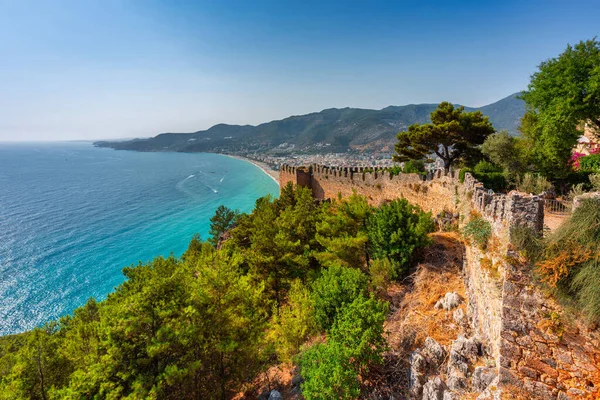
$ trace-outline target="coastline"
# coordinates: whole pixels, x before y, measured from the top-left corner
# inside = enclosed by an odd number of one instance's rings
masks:
[[[268,164],[243,157],[234,155],[220,154],[221,155],[233,158],[247,162],[252,164],[263,171],[267,175],[274,180],[279,187],[279,171],[276,171],[270,168]]]

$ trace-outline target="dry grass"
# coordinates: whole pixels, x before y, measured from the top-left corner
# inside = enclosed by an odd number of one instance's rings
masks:
[[[425,250],[424,260],[417,268],[414,274],[410,276],[409,283],[404,287],[391,288],[391,291],[402,294],[401,302],[394,304],[397,308],[386,323],[386,330],[390,331],[389,343],[393,349],[411,351],[422,345],[426,337],[431,337],[440,343],[445,345],[450,343],[457,335],[461,328],[452,320],[452,312],[434,309],[435,303],[448,292],[455,292],[466,300],[465,288],[460,272],[462,264],[462,245],[455,233],[436,233],[432,235],[434,243]]]
[[[259,395],[265,391],[276,390],[280,391],[285,399],[298,400],[304,398],[299,394],[290,392],[292,387],[291,382],[293,375],[294,367],[290,364],[279,364],[269,368],[269,369],[258,376],[251,382],[249,382],[247,390],[239,393],[232,397],[233,400],[243,400],[256,399]]]

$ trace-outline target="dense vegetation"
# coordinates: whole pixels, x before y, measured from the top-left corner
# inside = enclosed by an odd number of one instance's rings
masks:
[[[248,388],[253,378],[275,363],[294,361],[300,364],[305,398],[353,398],[361,391],[360,379],[373,364],[381,362],[386,345],[383,328],[388,303],[377,298],[377,293],[394,277],[404,277],[409,262],[428,241],[427,235],[433,228],[430,216],[403,200],[394,201],[379,208],[370,207],[365,198],[358,196],[323,204],[316,203],[308,190],[286,186],[278,199],[260,198],[252,214],[239,214],[221,207],[211,221],[213,237],[206,243],[194,236],[182,257],[157,258],[150,263],[124,268],[127,280],[102,302],[91,299],[71,315],[26,333],[0,339],[0,399],[160,398],[165,399],[227,398]]]

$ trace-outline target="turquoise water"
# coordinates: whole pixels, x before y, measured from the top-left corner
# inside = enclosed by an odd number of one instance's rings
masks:
[[[278,195],[278,185],[256,167],[247,162],[213,154],[141,153],[94,148],[90,143],[55,143],[51,144],[0,144],[0,335],[21,332],[71,312],[91,297],[102,299],[125,279],[120,270],[125,266],[142,261],[147,261],[158,255],[182,254],[194,233],[198,233],[206,240],[210,218],[220,204],[246,212],[252,209],[257,198],[269,194]]]

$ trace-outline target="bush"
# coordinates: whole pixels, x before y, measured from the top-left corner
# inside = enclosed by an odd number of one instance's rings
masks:
[[[314,306],[314,316],[316,324],[323,330],[329,329],[332,325],[338,312],[344,305],[349,304],[355,299],[366,292],[367,284],[367,276],[357,269],[333,265],[323,270],[321,276],[313,283],[311,296]]]
[[[579,183],[579,184],[574,185],[571,189],[569,193],[569,199],[572,199],[583,194],[587,192],[585,189],[585,185],[583,183]]]
[[[291,361],[292,357],[298,353],[302,345],[310,335],[316,332],[316,328],[313,303],[308,290],[299,280],[295,280],[292,285],[288,295],[288,303],[279,309],[279,313],[274,318],[275,325],[272,331],[270,332],[280,359],[285,362]]]
[[[390,261],[386,258],[378,260],[373,260],[369,266],[370,284],[371,288],[373,292],[379,295],[384,295],[386,292],[388,287],[394,276],[394,267]]]
[[[474,166],[473,170],[476,175],[491,173],[500,173],[502,172],[502,168],[498,167],[491,163],[486,161],[480,161]]]
[[[486,189],[490,189],[496,192],[499,192],[505,190],[507,186],[507,183],[503,172],[501,168],[494,165],[489,162],[485,161],[481,161],[474,167],[473,175],[483,184]]]
[[[459,171],[459,181],[460,183],[464,183],[465,175],[467,173],[473,173],[473,171],[471,168],[465,167]]]
[[[416,173],[421,174],[425,173],[425,164],[423,160],[410,160],[404,164],[404,167],[403,172],[406,173]]]
[[[525,193],[539,194],[552,188],[552,184],[544,177],[542,175],[530,173],[526,173],[520,180],[518,184],[518,190]]]
[[[370,243],[372,258],[377,259],[388,258],[395,269],[394,278],[401,278],[408,272],[408,267],[414,256],[415,251],[426,246],[429,242],[428,234],[434,230],[434,224],[430,213],[425,213],[417,206],[411,204],[405,199],[399,199],[383,205],[367,219],[367,230]]]
[[[510,228],[510,241],[517,251],[518,251],[531,262],[535,262],[539,260],[543,251],[543,243],[538,233],[532,228],[522,225],[517,225]]]
[[[480,216],[475,216],[467,223],[463,229],[463,235],[467,238],[471,240],[478,246],[482,249],[486,248],[492,233],[491,224]]]
[[[579,169],[586,171],[600,172],[600,154],[594,154],[586,156],[580,158],[579,161]]]
[[[304,380],[301,387],[303,396],[306,400],[317,399],[356,399],[360,393],[360,375],[365,376],[368,372],[371,364],[381,364],[383,360],[382,354],[387,348],[386,341],[383,335],[383,323],[388,309],[388,305],[372,298],[368,299],[360,295],[351,303],[342,308],[330,332],[327,342],[316,345],[303,353],[299,360],[302,376]]]

